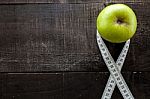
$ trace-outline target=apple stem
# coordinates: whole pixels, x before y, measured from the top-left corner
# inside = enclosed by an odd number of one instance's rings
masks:
[[[124,23],[123,22],[121,19],[117,19],[117,23],[120,24]]]

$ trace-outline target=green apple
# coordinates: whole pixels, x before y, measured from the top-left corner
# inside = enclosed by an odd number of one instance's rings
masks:
[[[136,16],[132,9],[126,5],[124,4],[112,4],[114,5],[110,5],[106,7],[102,10],[98,16],[97,21],[97,27],[98,31],[103,38],[108,41],[114,43],[119,43],[124,42],[131,38],[134,34],[136,31],[137,25],[137,21]]]

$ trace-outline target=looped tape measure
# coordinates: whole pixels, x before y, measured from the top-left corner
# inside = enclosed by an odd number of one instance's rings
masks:
[[[121,70],[127,54],[129,47],[130,43],[130,39],[127,41],[126,42],[116,62],[116,64],[110,53],[104,42],[101,37],[99,33],[98,32],[97,30],[97,42],[101,53],[105,63],[111,75],[110,76],[107,83],[105,88],[101,99],[111,99],[112,94],[116,85],[117,85],[124,99],[134,99],[134,98],[125,81],[121,73]]]

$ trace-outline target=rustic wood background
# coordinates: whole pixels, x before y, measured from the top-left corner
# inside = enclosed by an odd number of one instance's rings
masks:
[[[137,16],[138,22],[138,28],[136,33],[132,39],[130,49],[123,68],[122,73],[127,83],[135,97],[135,99],[150,99],[150,0],[0,0],[0,99],[100,99],[106,83],[110,74],[100,54],[96,41],[96,19],[99,13],[104,7],[106,5],[110,3],[124,3],[133,8]],[[119,54],[123,44],[111,44],[106,42],[115,60]],[[114,92],[112,99],[123,99],[117,87]]]

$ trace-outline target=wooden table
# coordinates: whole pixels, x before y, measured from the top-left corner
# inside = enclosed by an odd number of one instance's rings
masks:
[[[99,13],[104,7],[106,5],[111,2],[116,3],[124,3],[130,6],[136,13],[138,21],[138,28],[136,33],[132,39],[129,51],[123,68],[122,73],[127,83],[135,97],[135,99],[150,99],[150,0],[1,0],[0,3],[0,99],[100,99],[106,83],[110,74],[103,60],[98,48],[96,41],[96,19]],[[121,51],[123,44],[113,44],[106,42],[112,55],[116,59]],[[123,99],[117,87],[116,88],[112,98],[113,99]]]

